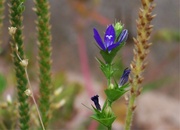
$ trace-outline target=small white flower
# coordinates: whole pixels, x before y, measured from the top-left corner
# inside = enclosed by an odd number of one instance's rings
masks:
[[[63,106],[66,102],[66,101],[67,100],[63,99],[57,103],[52,106],[56,109],[57,109]]]
[[[8,103],[11,104],[12,102],[12,98],[10,94],[9,93],[6,97]]]
[[[31,96],[32,94],[31,90],[30,89],[26,89],[28,90],[25,90],[25,94],[28,96]]]
[[[62,92],[63,88],[61,87],[57,88],[54,92],[54,95],[57,96]]]
[[[15,27],[8,27],[9,33],[12,37],[16,32],[17,28]]]
[[[27,67],[28,63],[28,59],[25,59],[20,62],[20,63],[23,67]]]

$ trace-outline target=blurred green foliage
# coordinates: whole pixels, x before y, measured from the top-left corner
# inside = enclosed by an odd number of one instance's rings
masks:
[[[141,92],[147,92],[152,90],[157,89],[166,85],[166,84],[170,84],[168,83],[172,81],[173,80],[167,77],[163,77],[160,79],[153,80],[153,82],[148,83],[144,85],[143,86],[143,91]]]
[[[67,78],[64,73],[59,73],[53,77],[53,85],[55,90],[54,91],[58,89],[58,88],[62,88],[62,93],[61,93],[53,99],[52,103],[57,103],[62,100],[64,100],[66,101],[64,105],[60,108],[54,111],[53,110],[49,110],[53,112],[52,114],[52,118],[50,126],[50,128],[54,129],[61,128],[65,127],[70,119],[76,114],[76,110],[74,108],[75,98],[76,100],[77,95],[81,92],[82,88],[80,84],[76,82],[69,82],[68,83]],[[52,94],[51,98],[54,97]],[[57,122],[58,124],[58,125],[56,124]]]
[[[18,106],[16,101],[10,102],[6,101],[8,102],[3,101],[5,102],[1,102],[0,105],[0,116],[1,114],[0,119],[0,130],[13,130],[17,129],[18,112]]]
[[[7,84],[6,81],[5,77],[1,74],[0,75],[0,94],[3,92],[6,87]]]
[[[158,31],[154,34],[153,40],[155,41],[159,41],[174,42],[180,42],[180,32],[178,31],[167,29],[162,29]]]

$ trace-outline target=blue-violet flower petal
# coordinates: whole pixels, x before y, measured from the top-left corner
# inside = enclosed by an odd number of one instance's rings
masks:
[[[101,49],[105,51],[106,49],[99,34],[97,30],[95,28],[93,29],[94,33],[94,38],[98,44]]]
[[[126,41],[128,36],[128,30],[126,29],[124,29],[120,35],[119,40],[118,40],[120,43]]]
[[[129,75],[131,71],[130,69],[126,68],[123,73],[123,74],[120,79],[119,86],[122,86],[127,83],[128,79],[129,79]]]
[[[115,29],[114,29],[113,25],[111,25],[107,27],[104,37],[104,43],[106,48],[107,48],[114,43],[115,39]]]

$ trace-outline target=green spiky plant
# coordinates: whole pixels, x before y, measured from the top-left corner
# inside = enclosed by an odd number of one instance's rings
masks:
[[[22,14],[25,8],[23,4],[24,0],[10,0],[10,5],[9,3],[10,10],[9,8],[10,16],[9,14],[10,20],[10,25],[14,28],[10,28],[10,34],[14,36],[13,37],[11,41],[12,56],[15,68],[16,77],[17,81],[17,86],[19,106],[19,126],[21,130],[25,130],[29,129],[29,106],[27,100],[28,100],[28,96],[24,93],[27,88],[27,81],[24,68],[20,63],[20,60],[16,54],[17,50],[20,56],[20,57],[24,59],[23,43],[22,30],[23,26],[22,25],[22,18],[23,20]],[[18,51],[17,49],[18,47]]]
[[[48,0],[34,0],[35,4],[34,12],[35,11],[37,15],[37,22],[36,20],[38,35],[39,58],[38,56],[39,65],[40,73],[39,71],[40,85],[40,90],[39,88],[40,96],[40,109],[42,117],[43,122],[45,126],[45,128],[47,128],[50,116],[49,113],[50,104],[51,86],[51,33],[50,31],[51,27],[49,21],[50,21],[50,17],[49,8],[50,8]]]

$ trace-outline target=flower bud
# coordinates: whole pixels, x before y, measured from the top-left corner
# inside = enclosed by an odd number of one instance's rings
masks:
[[[106,106],[105,110],[104,110],[106,117],[111,117],[113,115],[112,108],[110,106]]]
[[[114,89],[114,85],[112,83],[109,85],[109,89]]]
[[[131,71],[130,69],[126,68],[123,73],[120,79],[119,86],[120,87],[127,83],[129,78],[129,75]]]
[[[96,108],[97,109],[101,111],[101,107],[99,103],[99,97],[100,96],[96,95],[92,97],[91,98],[92,102],[93,101]]]
[[[119,22],[115,23],[115,24],[114,28],[116,33],[116,38],[118,38],[121,33],[123,29],[123,25]]]

